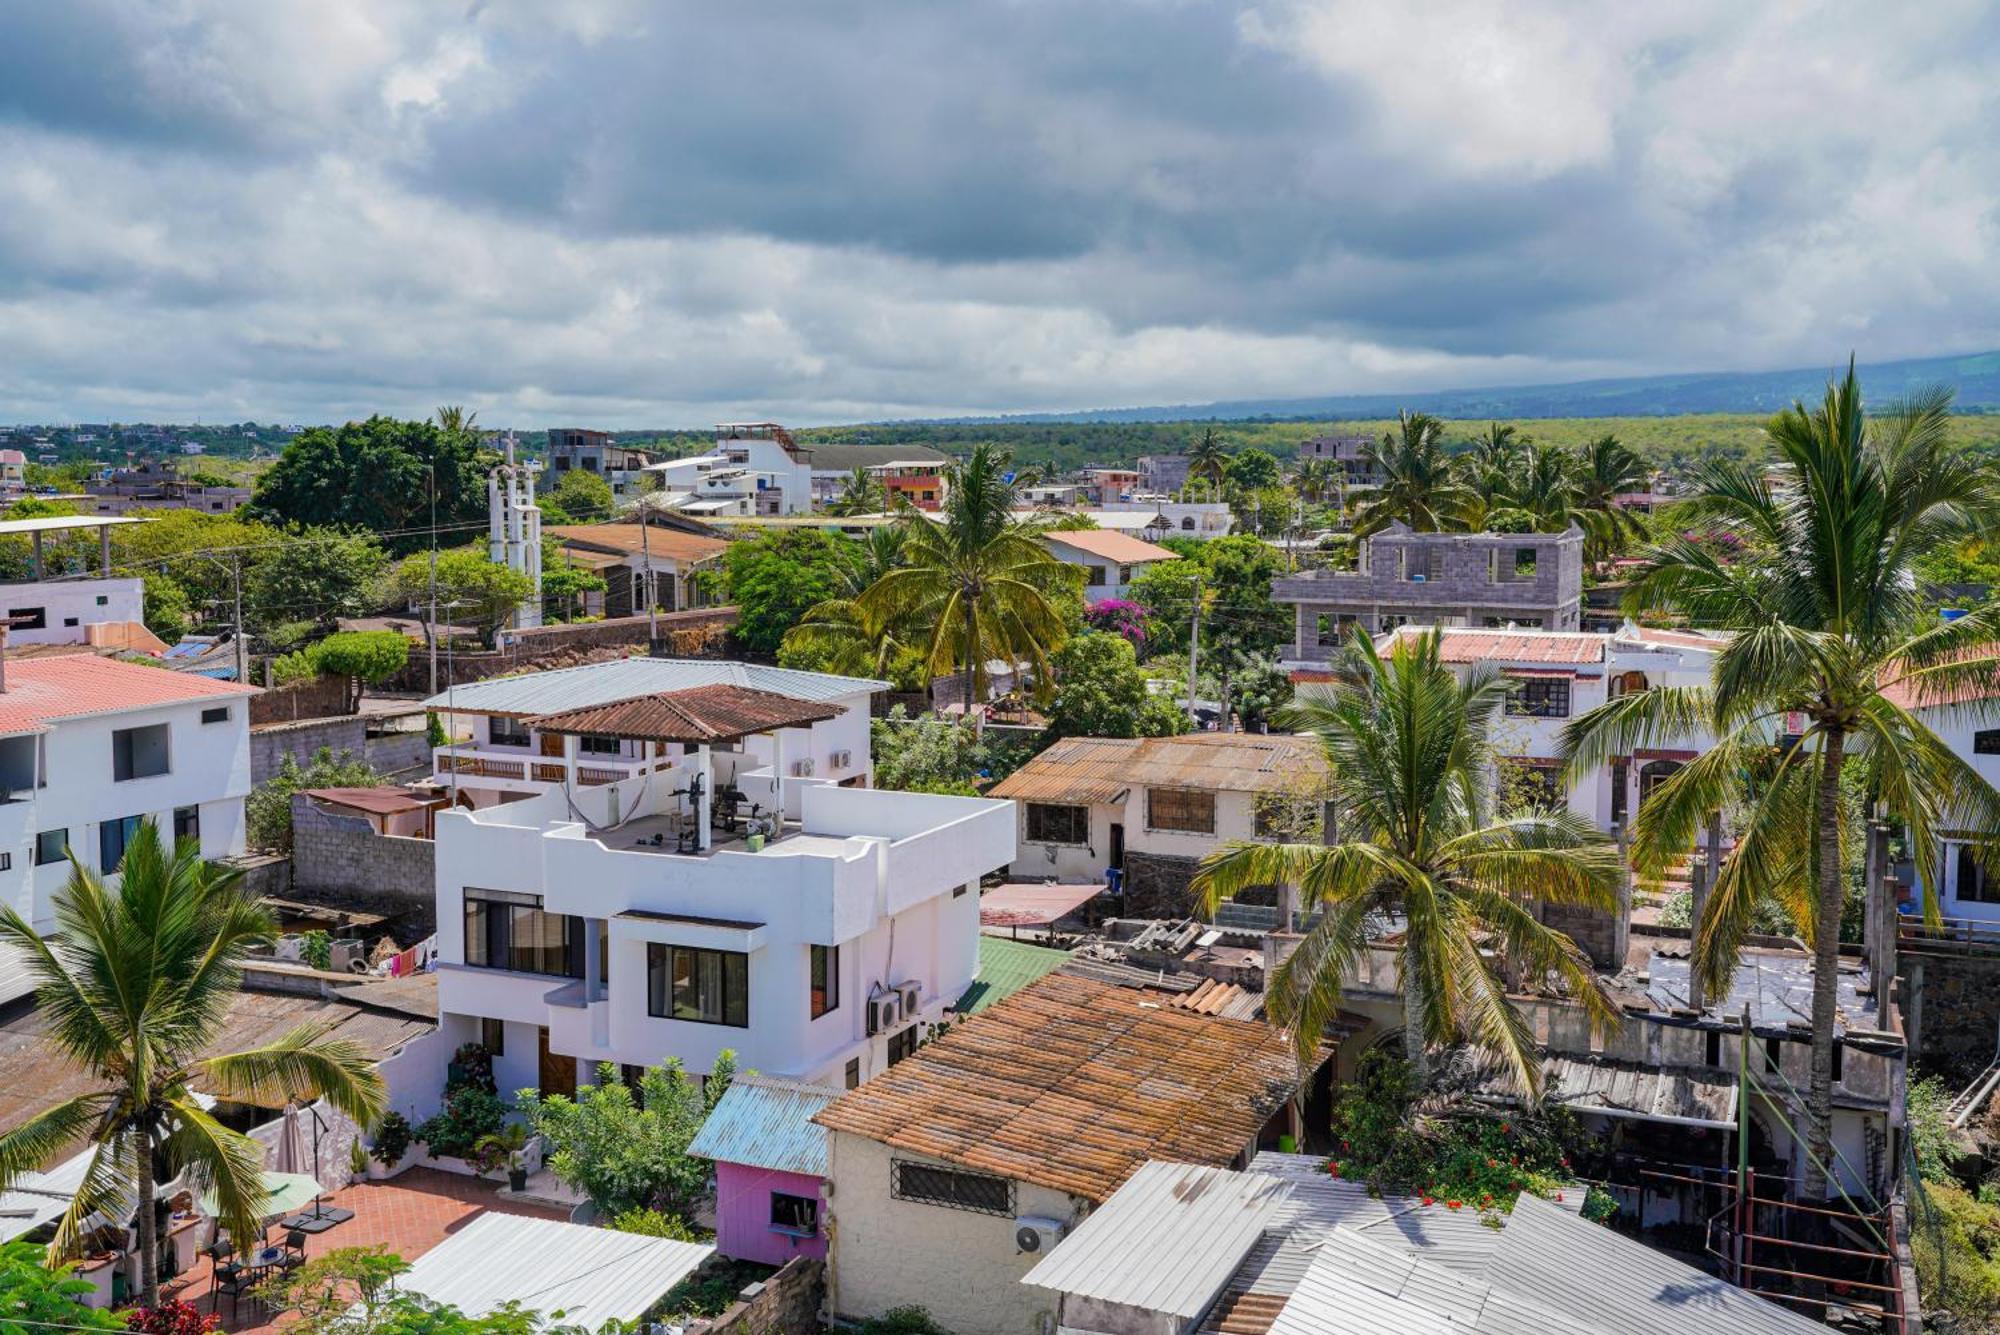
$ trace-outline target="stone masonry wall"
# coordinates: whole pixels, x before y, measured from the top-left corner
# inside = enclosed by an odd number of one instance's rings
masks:
[[[319,677],[293,686],[269,688],[250,699],[250,720],[253,726],[266,723],[298,721],[352,713],[354,705],[347,678]]]
[[[1923,1067],[1956,1072],[1962,1080],[1977,1074],[1993,1059],[2000,1022],[2000,956],[1899,953],[1897,964],[1904,986],[1904,1025],[1915,1057]]]
[[[1193,914],[1193,899],[1188,886],[1199,864],[1195,858],[1128,851],[1124,859],[1123,890],[1125,901],[1124,916],[1139,918],[1180,918]]]
[[[427,734],[420,730],[370,734],[365,741],[365,759],[379,774],[392,775],[414,770],[429,771],[432,757]]]
[[[363,818],[325,811],[302,793],[293,796],[293,899],[330,903],[400,917],[422,936],[435,927],[435,844],[429,840],[378,835]]]
[[[337,758],[343,752],[351,752],[355,759],[363,759],[367,746],[366,725],[361,715],[306,718],[296,722],[276,722],[253,726],[250,736],[252,777],[253,784],[265,782],[277,771],[282,755],[291,754],[303,765],[322,747],[330,749]]]
[[[766,1280],[745,1287],[738,1301],[714,1318],[695,1321],[688,1326],[688,1335],[814,1335],[820,1329],[819,1314],[824,1302],[824,1262],[806,1257],[795,1257]]]

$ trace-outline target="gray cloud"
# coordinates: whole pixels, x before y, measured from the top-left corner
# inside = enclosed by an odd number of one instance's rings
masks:
[[[429,6],[358,0],[338,6],[103,0],[0,10],[0,418],[243,416],[308,420],[468,401],[489,421],[666,424],[744,413],[800,421],[1409,388],[1732,365],[1821,364],[1854,345],[1875,359],[1998,345],[1992,15],[1972,0],[1892,13],[1854,3],[1760,9],[1708,0],[1655,12],[1462,0],[1176,0],[659,4],[629,0]]]

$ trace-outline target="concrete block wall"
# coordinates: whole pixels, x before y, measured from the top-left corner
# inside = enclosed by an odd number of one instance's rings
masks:
[[[253,725],[250,736],[253,784],[263,783],[277,772],[282,756],[290,753],[303,765],[321,748],[329,748],[337,758],[343,752],[350,752],[357,760],[364,757],[368,741],[364,719],[356,714]]]
[[[299,793],[293,797],[293,899],[319,901],[400,917],[422,936],[436,927],[435,845],[431,840],[379,835],[360,817],[323,810],[311,799]]]
[[[366,762],[380,774],[395,775],[417,770],[428,773],[431,767],[432,755],[427,735],[423,730],[373,734],[366,737],[364,752]]]

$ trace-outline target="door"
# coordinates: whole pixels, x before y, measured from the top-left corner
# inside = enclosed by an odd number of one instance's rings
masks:
[[[542,756],[547,757],[561,758],[564,753],[564,738],[562,734],[544,732],[539,734],[539,751]]]
[[[539,1055],[539,1089],[544,1097],[559,1094],[573,1098],[577,1092],[575,1059],[551,1052],[548,1027],[540,1027],[538,1031]]]
[[[1125,846],[1125,831],[1123,823],[1113,822],[1109,828],[1109,844],[1108,867],[1122,870]]]

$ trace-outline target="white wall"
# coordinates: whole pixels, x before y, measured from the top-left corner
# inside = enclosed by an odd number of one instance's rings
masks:
[[[1054,1294],[1019,1282],[1041,1257],[1020,1252],[1015,1243],[1015,1215],[999,1216],[892,1198],[891,1158],[927,1163],[942,1163],[844,1132],[831,1135],[829,1304],[836,1318],[871,1318],[899,1306],[920,1305],[953,1335],[1040,1335],[1043,1317],[1054,1315]],[[1016,1213],[1061,1219],[1072,1226],[1084,1216],[1085,1201],[1029,1183],[1016,1183]]]
[[[2000,754],[1977,755],[1974,748],[1975,734],[2000,729],[2000,714],[1963,706],[1947,706],[1918,710],[1918,716],[1962,760],[1991,785],[2000,786]],[[1959,899],[1959,845],[1948,844],[1941,883],[1937,888],[1941,913],[1945,916],[1987,921],[2000,921],[2000,903]],[[1933,879],[1936,873],[1921,867],[1915,869],[1920,882]],[[2000,865],[1989,865],[1989,878],[2000,879]]]
[[[1089,844],[1083,845],[1028,841],[1028,802],[1015,801],[1018,853],[1008,871],[1016,880],[1037,881],[1052,878],[1063,884],[1084,884],[1102,882],[1104,869],[1109,865],[1111,824],[1125,820],[1124,807],[1105,803],[1092,804],[1089,809]]]
[[[0,611],[10,615],[25,615],[40,610],[46,621],[41,629],[14,628],[10,632],[10,642],[29,644],[80,644],[86,641],[85,627],[108,622],[139,622],[143,620],[143,582],[137,578],[111,578],[70,581],[49,581],[0,584]]]

